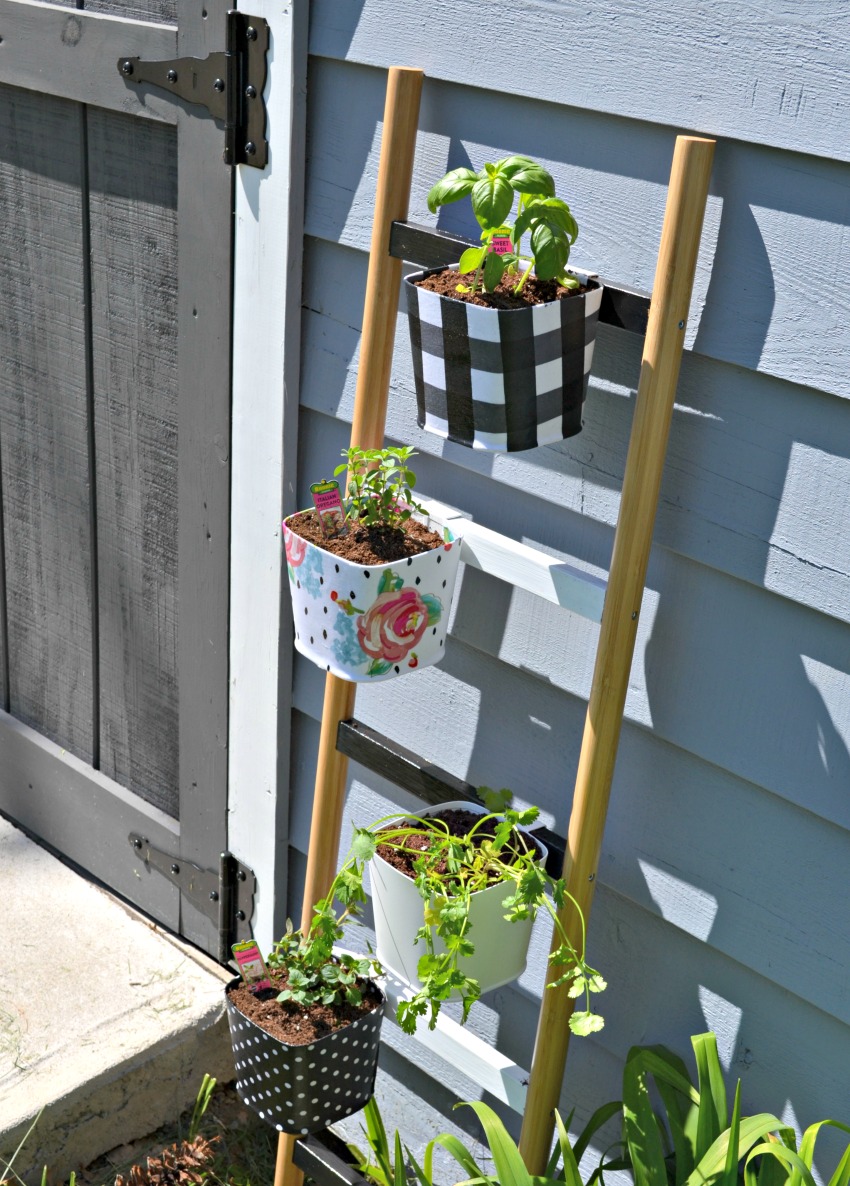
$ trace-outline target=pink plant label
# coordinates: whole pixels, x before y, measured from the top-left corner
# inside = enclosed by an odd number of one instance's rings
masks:
[[[231,949],[245,983],[254,991],[272,987],[265,964],[256,942],[251,940],[233,944]]]
[[[335,538],[346,534],[345,511],[341,497],[339,483],[332,479],[312,484],[310,488],[316,510],[323,533],[326,538]]]
[[[491,251],[498,254],[505,254],[509,253],[513,250],[511,240],[509,236],[500,236],[496,235],[491,241]]]

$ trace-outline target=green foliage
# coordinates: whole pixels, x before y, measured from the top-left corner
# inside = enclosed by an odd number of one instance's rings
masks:
[[[465,167],[452,170],[429,191],[426,203],[433,214],[441,206],[469,197],[475,217],[481,227],[481,247],[468,249],[460,259],[460,273],[475,272],[471,291],[476,292],[481,283],[488,292],[494,290],[507,270],[515,274],[524,261],[532,260],[536,275],[543,280],[555,279],[569,287],[578,287],[578,280],[565,272],[571,248],[578,235],[578,227],[567,203],[556,197],[554,180],[547,171],[528,157],[515,155],[484,166],[479,173]],[[495,236],[510,237],[513,250],[500,254],[491,249]],[[531,256],[521,254],[521,242],[526,233],[530,233]],[[530,262],[514,290],[520,291],[532,269]],[[516,221],[511,226],[508,222],[516,195],[518,200]]]
[[[380,820],[368,830],[371,839],[412,857],[417,889],[423,901],[423,924],[415,936],[426,948],[418,963],[417,974],[422,985],[409,1001],[400,1002],[396,1016],[403,1030],[414,1033],[418,1019],[428,1014],[430,1028],[434,1028],[442,1004],[457,992],[463,1003],[462,1023],[466,1021],[472,1005],[480,995],[480,984],[463,971],[459,961],[475,952],[469,917],[473,895],[497,882],[505,881],[504,918],[510,922],[533,919],[541,906],[549,912],[561,940],[549,961],[561,970],[555,984],[570,983],[570,997],[585,996],[586,1009],[573,1012],[569,1023],[574,1033],[583,1036],[602,1028],[604,1020],[590,1008],[590,995],[605,990],[605,979],[585,962],[583,918],[581,950],[576,950],[564,930],[558,914],[568,900],[578,912],[579,906],[567,893],[563,880],[555,881],[539,866],[536,847],[516,842],[515,828],[531,824],[539,815],[536,807],[519,812],[504,806],[511,796],[509,791],[494,792],[483,787],[480,792],[501,808],[479,817],[466,836],[453,836],[444,821],[433,817],[411,817],[399,823]],[[367,844],[362,835],[355,837],[355,844]],[[435,937],[442,941],[444,949],[438,952]],[[482,839],[482,832],[492,831],[492,837]]]
[[[333,946],[342,939],[345,924],[358,913],[359,906],[365,899],[362,881],[363,861],[351,856],[338,873],[327,896],[315,905],[310,925],[305,932],[295,930],[290,919],[282,938],[276,942],[266,964],[271,968],[285,968],[287,972],[287,986],[278,996],[278,1001],[292,1001],[306,1008],[316,1003],[338,1008],[345,1003],[358,1006],[363,998],[357,980],[379,974],[380,966],[371,958],[335,951]]]
[[[824,1124],[850,1134],[850,1127],[829,1119],[807,1128],[798,1148],[794,1131],[768,1112],[742,1118],[739,1079],[730,1116],[714,1033],[692,1036],[697,1069],[697,1085],[693,1085],[683,1061],[662,1046],[635,1047],[629,1052],[623,1076],[623,1161],[634,1177],[635,1186],[778,1186],[815,1186],[812,1171],[817,1136]],[[827,1186],[850,1185],[850,1148],[849,1144]],[[662,1105],[657,1112],[653,1107],[650,1091],[653,1084]]]
[[[365,526],[384,525],[402,530],[413,512],[423,510],[413,499],[412,492],[416,484],[416,475],[408,466],[409,459],[416,455],[410,446],[378,450],[362,450],[354,447],[342,452],[347,461],[334,469],[334,477],[348,470],[348,518]]]
[[[188,1139],[190,1143],[194,1142],[200,1130],[201,1123],[206,1113],[217,1082],[215,1078],[205,1073],[195,1101],[188,1132]]]
[[[619,1104],[605,1106],[594,1113],[573,1145],[570,1141],[568,1127],[572,1120],[572,1113],[565,1123],[556,1110],[557,1141],[544,1174],[540,1176],[528,1174],[517,1145],[496,1113],[486,1104],[478,1101],[455,1106],[473,1108],[481,1123],[493,1163],[493,1172],[488,1172],[479,1165],[463,1142],[451,1134],[440,1134],[428,1144],[421,1169],[410,1159],[420,1186],[433,1186],[432,1168],[434,1146],[440,1145],[457,1161],[466,1176],[463,1186],[554,1186],[558,1183],[568,1186],[583,1186],[578,1164],[596,1133],[619,1111]],[[602,1178],[605,1169],[624,1169],[622,1161],[603,1159],[588,1180],[587,1186]]]

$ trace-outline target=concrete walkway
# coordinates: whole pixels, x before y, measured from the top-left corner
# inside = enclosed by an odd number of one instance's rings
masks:
[[[25,1183],[38,1185],[45,1163],[52,1182],[67,1180],[68,1173],[124,1142],[148,1133],[175,1117],[193,1101],[205,1071],[226,1082],[234,1076],[221,987],[230,975],[202,954],[172,938],[72,871],[0,817],[0,1182],[8,1159],[36,1115],[45,1110],[13,1166]]]

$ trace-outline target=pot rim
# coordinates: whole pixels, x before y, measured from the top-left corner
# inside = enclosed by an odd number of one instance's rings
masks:
[[[403,278],[405,284],[416,288],[415,282],[428,276],[449,270],[458,271],[459,260],[439,266],[423,269],[407,274]],[[578,268],[568,268],[567,272],[576,276],[593,292],[604,290],[604,284],[597,273]],[[511,309],[498,309],[484,305],[475,307],[493,313],[525,313],[537,307],[545,307],[559,303],[562,297],[555,300],[543,302],[538,305],[527,305],[521,308]],[[441,300],[452,300],[452,297],[425,289],[424,291],[428,296]],[[577,293],[571,299],[585,300],[590,293]]]
[[[423,516],[416,514],[416,519],[427,524],[436,523],[450,533],[451,539],[424,552],[418,553],[411,557],[373,564],[363,564],[335,553],[330,552],[295,532],[289,524],[291,519],[299,514],[315,512],[315,507],[308,507],[290,514],[281,522],[285,530],[303,540],[308,547],[334,557],[335,562],[344,564],[348,567],[359,569],[367,569],[372,572],[395,568],[401,565],[407,566],[408,559],[415,562],[431,556],[447,544],[451,547],[462,544],[462,536],[436,515]]]
[[[345,1034],[349,1029],[360,1021],[377,1012],[383,1015],[387,1001],[386,992],[377,978],[367,977],[368,982],[376,989],[381,998],[375,1008],[348,1023],[340,1029],[332,1031],[308,1043],[293,1044],[288,1043],[272,1034],[258,1023],[244,1014],[230,998],[230,990],[240,984],[245,983],[241,975],[237,975],[224,986],[226,1002],[232,1008],[246,1021],[264,1033],[272,1040],[288,1050],[296,1051],[313,1049],[320,1044]]]
[[[451,800],[444,803],[438,804],[419,814],[423,819],[440,811],[453,808],[468,809],[479,815],[501,814],[491,812],[484,806],[469,800]],[[539,858],[537,863],[545,867],[549,852],[548,847],[526,827],[518,826],[518,830],[530,839],[534,844],[538,851]],[[385,860],[376,850],[370,860],[380,860],[382,865],[391,870],[415,887],[413,880]],[[472,898],[489,892],[498,887],[508,883],[510,879],[504,878],[480,890],[472,892]],[[400,822],[409,817],[411,813],[406,816],[400,816]]]

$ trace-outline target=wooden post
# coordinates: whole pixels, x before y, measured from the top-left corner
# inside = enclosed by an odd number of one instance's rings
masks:
[[[632,433],[626,462],[619,515],[573,802],[564,865],[564,879],[587,919],[590,911],[625,702],[681,358],[715,144],[713,140],[679,136],[676,143],[644,349]],[[550,972],[543,996],[519,1150],[530,1173],[542,1175],[548,1158],[569,1043],[569,1018],[576,1003],[567,996],[565,987],[549,990]],[[568,905],[560,918],[575,946],[581,942],[581,927]]]
[[[421,69],[392,67],[389,71],[364,307],[363,325],[350,446],[370,449],[383,447],[387,404],[401,277],[401,261],[389,256],[391,223],[407,218],[423,73]],[[310,924],[314,903],[326,895],[336,871],[348,760],[335,749],[338,725],[353,714],[356,684],[328,674],[326,680],[301,923],[302,929]],[[274,1186],[301,1186],[304,1177],[291,1159],[296,1137],[280,1134]]]

